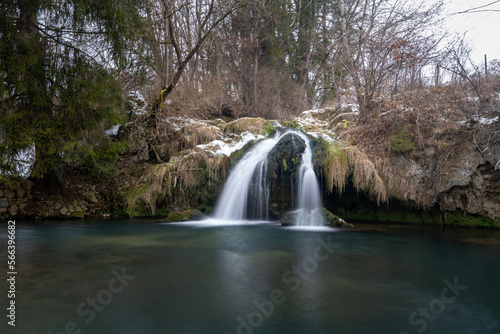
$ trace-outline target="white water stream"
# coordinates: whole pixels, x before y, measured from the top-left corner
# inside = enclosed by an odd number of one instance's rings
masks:
[[[267,168],[268,154],[285,135],[294,135],[304,139],[306,148],[302,154],[302,163],[299,170],[298,204],[298,209],[305,212],[304,218],[297,222],[298,225],[321,225],[320,221],[312,218],[312,211],[321,207],[321,197],[320,190],[313,167],[312,154],[308,137],[302,132],[295,130],[290,130],[283,133],[277,133],[274,137],[266,139],[256,144],[238,163],[230,174],[225,184],[216,206],[214,218],[224,220],[243,220],[253,217],[264,219],[268,219],[269,193],[269,183],[267,179]],[[249,196],[259,199],[249,207]]]

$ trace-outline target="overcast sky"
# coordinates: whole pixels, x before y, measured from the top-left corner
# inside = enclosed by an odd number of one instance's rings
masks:
[[[446,25],[450,28],[447,29],[461,33],[465,32],[473,49],[473,58],[475,62],[481,62],[484,58],[484,54],[487,54],[489,61],[496,59],[500,60],[500,1],[490,0],[445,0]],[[469,10],[486,5],[491,3],[491,5],[477,10],[477,12],[473,12],[462,14],[455,14],[457,13]]]

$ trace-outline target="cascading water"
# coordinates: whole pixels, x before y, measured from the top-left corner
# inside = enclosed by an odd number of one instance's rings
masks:
[[[320,190],[313,167],[312,152],[309,143],[309,139],[304,133],[294,130],[289,130],[282,133],[278,133],[273,137],[260,142],[241,159],[230,174],[217,203],[214,218],[223,220],[268,219],[269,205],[268,154],[280,141],[285,135],[299,136],[305,143],[305,148],[302,154],[302,160],[298,175],[298,196],[290,196],[298,198],[297,208],[300,212],[297,221],[297,225],[322,225],[322,220],[312,212],[321,207],[321,199]]]
[[[298,206],[298,208],[301,212],[297,221],[297,225],[307,226],[322,225],[323,221],[322,216],[316,213],[317,209],[321,208],[322,204],[320,189],[314,170],[312,159],[312,151],[309,143],[309,139],[304,133],[296,133],[306,142],[306,147],[302,155],[302,163],[299,172]]]
[[[283,134],[277,134],[272,138],[266,139],[260,142],[240,160],[228,177],[218,201],[215,213],[215,218],[227,220],[242,220],[247,218],[248,195],[253,176],[258,165],[263,172],[267,159],[267,155],[279,141]],[[264,173],[260,173],[260,180],[256,181],[261,185],[259,195],[266,197],[267,189],[263,189],[266,184]]]

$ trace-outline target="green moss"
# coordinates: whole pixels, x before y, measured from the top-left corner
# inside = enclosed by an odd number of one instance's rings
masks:
[[[282,162],[284,171],[287,172],[288,168],[288,166],[286,160],[287,159],[283,159],[283,160]]]
[[[454,226],[471,227],[499,228],[500,228],[500,219],[495,219],[485,216],[474,215],[458,213],[445,213],[444,218],[445,224]]]
[[[270,122],[266,121],[265,125],[264,125],[263,129],[267,135],[269,135],[275,132],[275,126]]]
[[[439,215],[425,212],[405,211],[392,211],[380,208],[375,208],[363,207],[355,210],[347,210],[340,208],[337,211],[338,215],[343,218],[348,220],[359,221],[376,222],[399,223],[426,225],[443,224]]]
[[[138,203],[140,195],[144,194],[148,189],[148,185],[144,185],[142,186],[129,188],[129,189],[125,196],[125,204],[126,206],[125,213],[131,217],[143,216],[143,210],[138,206],[142,203]]]
[[[299,129],[301,129],[302,128],[300,124],[296,121],[295,120],[291,121],[286,121],[282,124],[286,127],[294,128]]]
[[[414,150],[415,144],[413,138],[408,134],[401,131],[400,132],[391,136],[390,141],[390,148],[391,152],[398,154],[412,154]]]
[[[341,124],[340,128],[341,126],[341,129],[347,129],[348,127],[351,123],[351,122],[346,120],[342,120]]]
[[[240,149],[234,152],[230,155],[230,166],[233,167],[234,167],[237,163],[244,155],[254,144],[255,143],[249,142]]]
[[[194,209],[196,210],[188,210],[180,212],[172,212],[167,215],[166,220],[168,222],[181,222],[191,220],[199,220],[203,218],[204,216],[201,211]]]
[[[71,212],[69,216],[72,218],[81,219],[85,218],[84,217],[84,213],[82,212]]]

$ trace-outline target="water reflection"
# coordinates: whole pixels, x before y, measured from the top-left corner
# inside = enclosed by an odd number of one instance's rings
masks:
[[[149,224],[145,225],[115,224],[20,226],[17,231],[18,241],[18,325],[15,333],[60,333],[68,321],[75,321],[84,333],[237,333],[240,318],[249,323],[249,317],[257,311],[263,313],[257,305],[265,305],[276,291],[281,291],[282,303],[274,304],[271,316],[263,315],[261,325],[250,328],[256,333],[382,333],[406,331],[413,334],[418,328],[409,323],[409,316],[440,296],[444,279],[457,278],[469,287],[433,321],[428,322],[427,333],[495,333],[499,330],[500,292],[496,287],[500,268],[497,247],[476,241],[498,239],[499,233],[467,230],[448,232],[420,227],[389,230],[371,229],[352,230],[283,228],[275,223],[237,224],[200,222],[195,224]],[[89,323],[75,312],[79,304],[108,286],[112,270],[124,268],[136,279]],[[317,252],[318,240],[339,244],[333,253]],[[1,333],[9,329],[4,321],[0,326]],[[6,248],[1,247],[0,256],[6,259]],[[1,280],[0,290],[6,291],[6,281]]]

